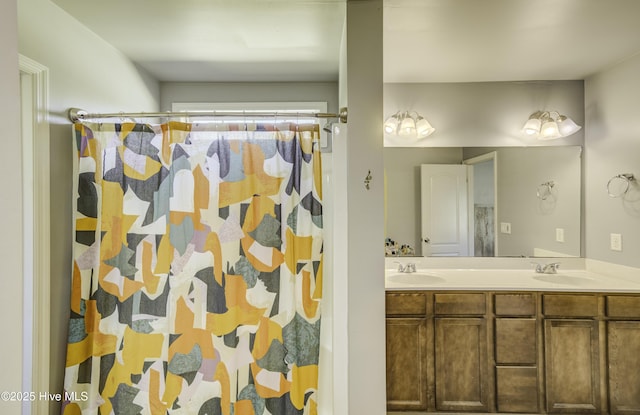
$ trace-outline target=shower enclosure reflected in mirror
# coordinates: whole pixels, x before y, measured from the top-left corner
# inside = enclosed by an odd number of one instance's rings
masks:
[[[514,147],[434,148],[384,148],[384,157],[386,185],[385,198],[385,236],[401,244],[408,244],[415,248],[416,254],[426,256],[566,257],[581,256],[581,158],[582,150],[580,146],[554,146],[550,147]],[[539,185],[554,182],[545,198],[538,197]],[[449,173],[445,165],[456,166],[457,173]]]

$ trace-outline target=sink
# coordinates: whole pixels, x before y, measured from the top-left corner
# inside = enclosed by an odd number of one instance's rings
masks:
[[[388,281],[396,283],[415,285],[426,285],[445,282],[445,279],[431,274],[423,273],[415,272],[417,273],[398,273],[387,276]]]
[[[573,275],[559,274],[541,274],[533,277],[536,280],[551,283],[563,285],[571,285],[578,286],[592,283],[593,279],[586,276]]]

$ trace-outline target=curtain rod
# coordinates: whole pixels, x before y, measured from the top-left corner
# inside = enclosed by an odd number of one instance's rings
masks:
[[[224,111],[195,111],[173,112],[169,111],[165,112],[111,113],[90,113],[84,110],[77,108],[70,108],[68,111],[68,117],[72,122],[76,122],[85,120],[103,118],[114,118],[175,117],[181,116],[188,117],[245,117],[249,116],[262,117],[266,118],[271,117],[275,118],[282,117],[302,117],[325,118],[338,118],[340,122],[347,123],[347,119],[348,111],[346,107],[342,107],[338,114],[332,113],[313,113],[295,112],[297,113],[283,112],[251,111],[252,112]]]

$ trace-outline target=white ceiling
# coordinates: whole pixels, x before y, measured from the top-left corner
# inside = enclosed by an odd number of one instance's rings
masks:
[[[384,82],[466,82],[580,79],[640,52],[640,0],[384,0]],[[345,17],[346,0],[114,0],[108,1],[52,0],[161,81],[215,81],[219,82],[274,81],[334,81],[338,79],[339,55]]]
[[[461,82],[581,79],[640,51],[640,1],[636,0],[386,0],[384,11],[384,76],[386,82]]]
[[[345,0],[118,0],[100,1],[78,0],[51,0],[161,81],[217,81],[221,82],[278,81],[337,81],[340,46],[345,18]]]

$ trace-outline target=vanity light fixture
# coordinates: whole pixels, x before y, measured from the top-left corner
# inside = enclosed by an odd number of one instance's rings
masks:
[[[549,140],[569,136],[579,131],[582,127],[575,123],[572,119],[555,111],[535,111],[529,118],[523,128],[523,132],[528,135],[535,136],[541,140]]]
[[[426,119],[416,112],[403,111],[399,111],[386,119],[384,123],[384,129],[385,133],[399,136],[407,138],[415,138],[419,139],[424,138],[436,131]]]

